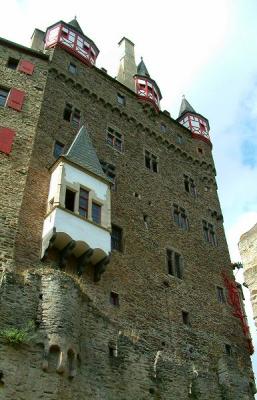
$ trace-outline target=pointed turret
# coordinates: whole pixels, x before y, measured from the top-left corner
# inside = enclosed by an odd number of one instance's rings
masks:
[[[198,139],[205,141],[211,145],[209,133],[210,129],[208,119],[197,113],[191,105],[186,99],[183,95],[180,109],[179,114],[177,121],[192,132],[192,137]]]
[[[84,33],[81,28],[76,18],[76,16],[74,19],[69,22],[68,21],[68,25],[69,25],[74,28],[77,32],[82,34],[83,36],[84,34]]]
[[[194,109],[186,99],[184,95],[183,95],[181,104],[179,113],[179,117],[186,112],[196,113],[196,111]]]
[[[137,74],[143,76],[150,77],[149,73],[147,69],[143,60],[143,57],[141,57],[141,60],[138,66],[137,67]]]
[[[67,23],[60,21],[53,25],[47,28],[45,40],[45,47],[46,49],[58,47],[61,47],[79,59],[84,63],[90,66],[94,65],[97,57],[99,53],[98,49],[94,42],[84,34],[76,18]]]
[[[142,101],[148,102],[151,104],[159,111],[160,107],[160,101],[162,97],[160,90],[156,82],[151,78],[146,66],[144,62],[142,57],[141,56],[141,60],[137,68],[137,72],[135,76],[134,75],[135,83],[135,87],[138,98]]]
[[[85,126],[82,126],[73,141],[71,145],[66,154],[63,155],[63,159],[64,158],[81,167],[106,180],[106,176],[103,171],[95,150]]]

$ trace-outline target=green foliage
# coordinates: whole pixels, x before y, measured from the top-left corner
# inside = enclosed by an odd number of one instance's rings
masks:
[[[28,322],[25,327],[21,328],[10,327],[5,329],[0,330],[0,338],[4,339],[8,344],[13,345],[18,345],[22,344],[27,343],[32,340],[35,334],[34,332],[35,330],[35,325],[33,321],[28,321]]]

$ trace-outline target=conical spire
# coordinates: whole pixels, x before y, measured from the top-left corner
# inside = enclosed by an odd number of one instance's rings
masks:
[[[84,34],[78,22],[77,23],[76,15],[75,18],[69,22],[67,23],[71,26],[78,32],[82,34],[83,36]]]
[[[179,117],[183,114],[187,112],[196,113],[196,112],[190,104],[186,99],[184,95],[183,95],[181,104],[179,113]]]
[[[138,66],[137,67],[137,74],[143,76],[150,77],[150,75],[147,69],[143,60],[143,57],[141,57],[141,60]]]
[[[85,126],[82,126],[76,136],[67,152],[63,157],[72,162],[103,178],[106,180],[106,176],[103,171],[95,150],[92,143]]]

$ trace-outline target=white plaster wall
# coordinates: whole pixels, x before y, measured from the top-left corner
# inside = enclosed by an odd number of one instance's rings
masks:
[[[67,184],[69,181],[72,185],[77,183],[79,182],[81,186],[94,190],[98,198],[102,200],[103,202],[107,200],[107,196],[108,190],[109,188],[107,184],[96,178],[90,175],[89,175],[82,171],[68,164],[64,163],[63,172],[63,176]]]
[[[53,227],[55,227],[57,232],[64,232],[70,236],[72,240],[79,241],[83,241],[89,245],[92,249],[98,248],[102,249],[107,255],[111,250],[111,236],[109,232],[89,222],[59,208],[55,208],[48,216],[44,221],[43,234],[43,243],[47,242],[44,239],[50,239],[49,235],[52,231]]]
[[[61,182],[62,167],[63,165],[61,162],[54,170],[51,175],[49,192],[48,199],[49,202],[53,197],[56,203],[57,202],[59,201],[59,194]]]

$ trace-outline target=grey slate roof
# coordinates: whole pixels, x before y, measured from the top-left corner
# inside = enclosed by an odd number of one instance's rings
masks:
[[[150,75],[146,67],[142,57],[141,56],[141,60],[138,66],[137,67],[137,74],[143,76],[150,77]]]
[[[75,18],[69,22],[67,23],[71,26],[78,32],[82,34],[83,36],[84,34],[76,18]]]
[[[76,136],[67,152],[63,157],[68,160],[72,162],[102,178],[108,180],[104,172],[103,171],[95,150],[85,126],[82,126]]]
[[[185,96],[183,96],[181,104],[179,113],[179,117],[186,112],[189,112],[196,113],[196,112],[190,104],[186,99]]]

